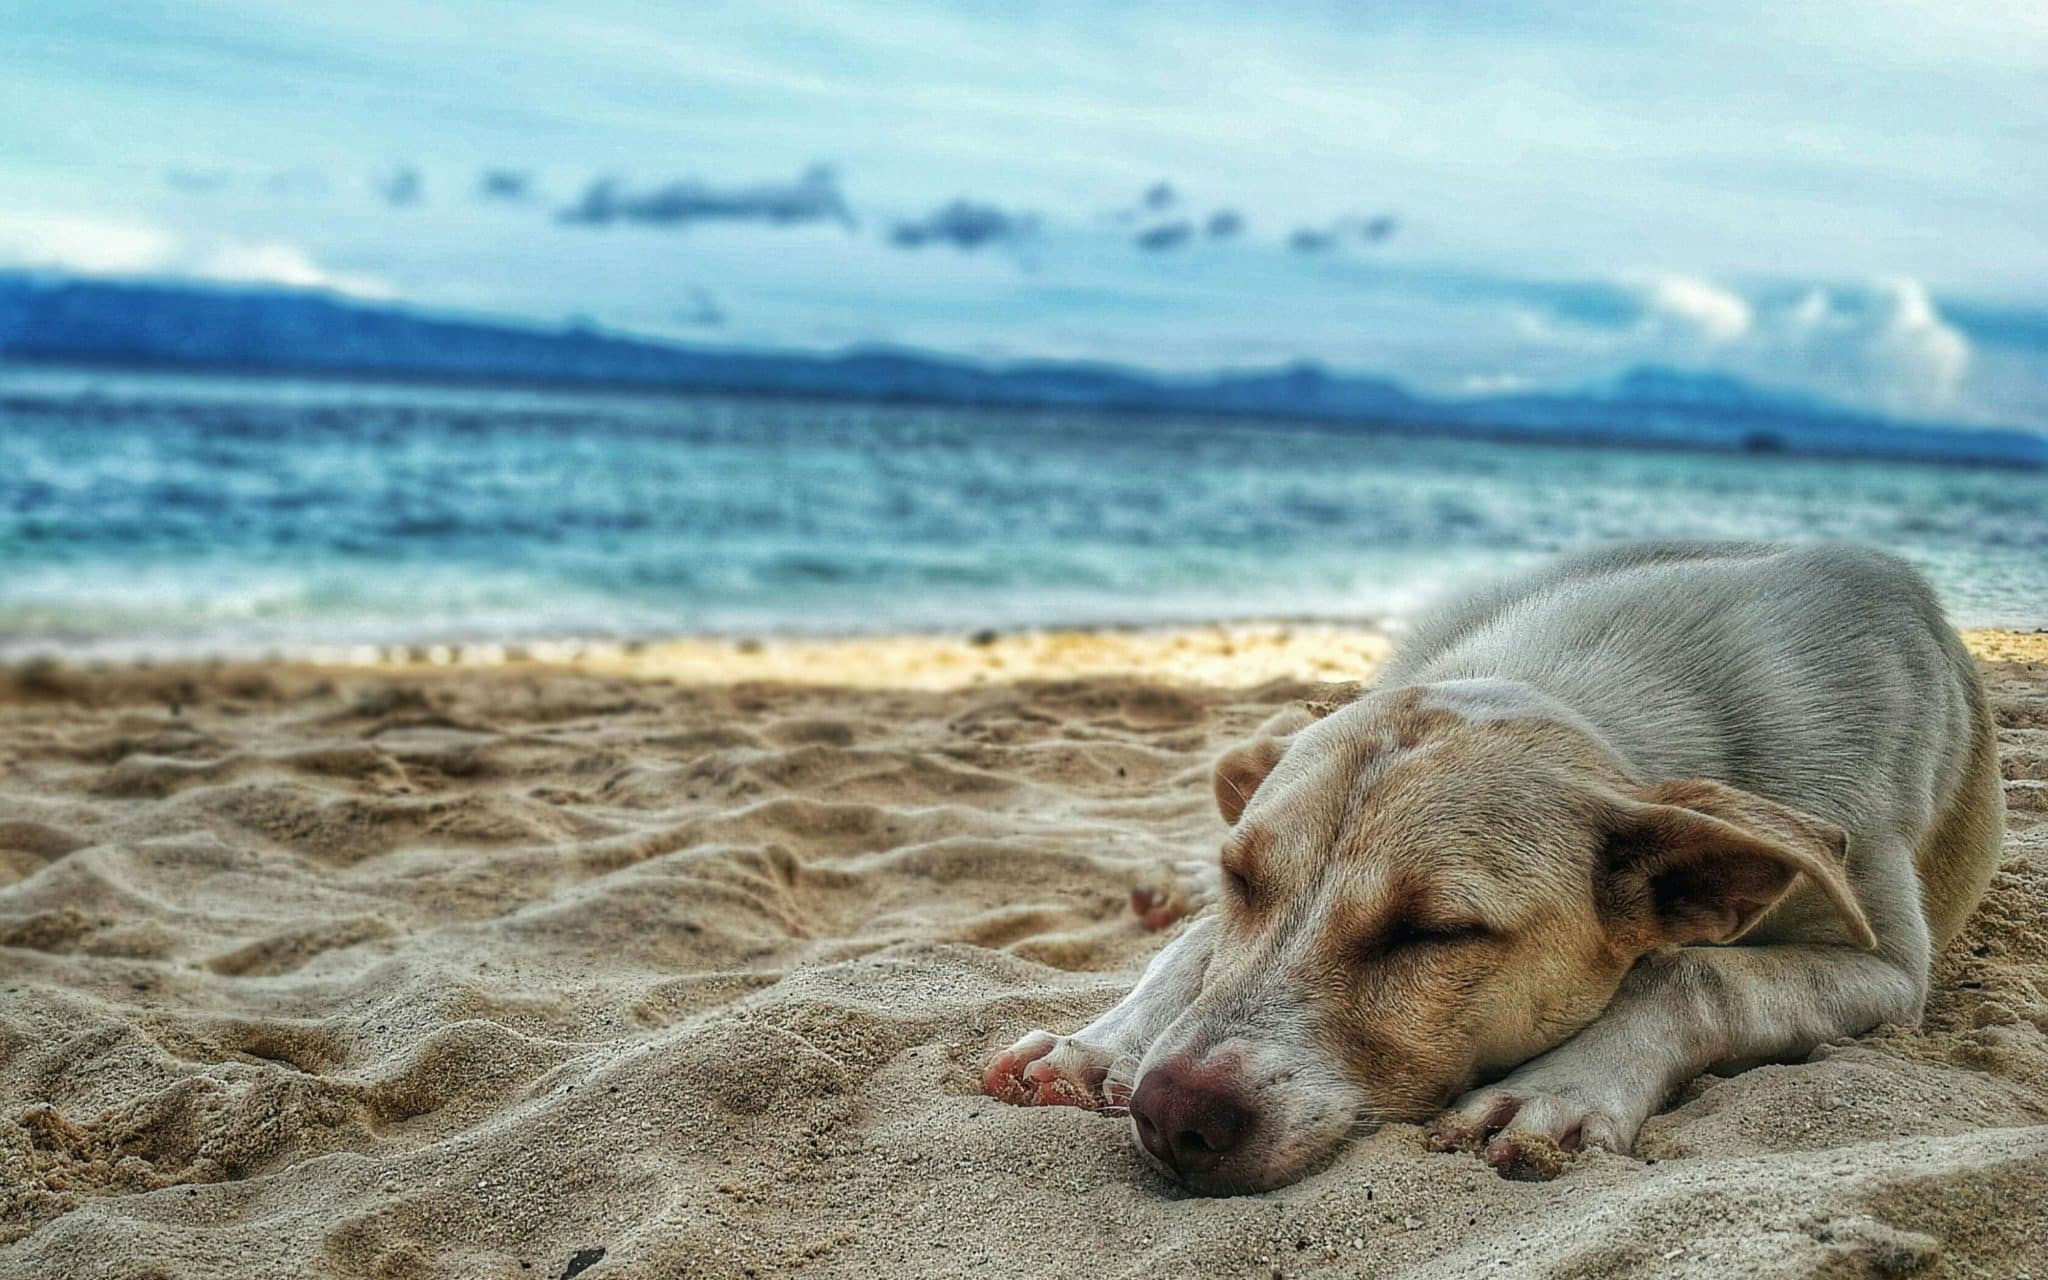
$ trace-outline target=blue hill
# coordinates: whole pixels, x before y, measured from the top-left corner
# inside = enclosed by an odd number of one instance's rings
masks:
[[[820,354],[725,349],[651,341],[580,327],[548,329],[430,315],[392,307],[368,306],[313,292],[72,279],[0,272],[0,359],[148,367],[462,380],[857,399],[1293,418],[1425,433],[1516,439],[2048,466],[2048,438],[2036,433],[1898,421],[1804,397],[1771,392],[1722,374],[1647,367],[1580,391],[1450,400],[1423,399],[1386,380],[1337,374],[1313,364],[1193,377],[1170,377],[1110,364],[1039,362],[993,365],[911,350],[879,348]]]

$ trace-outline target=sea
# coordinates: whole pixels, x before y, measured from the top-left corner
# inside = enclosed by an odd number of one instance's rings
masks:
[[[1434,597],[1568,549],[1643,537],[1844,540],[1880,545],[1925,570],[1959,625],[2048,626],[2048,474],[1889,462],[1500,443],[1267,420],[341,382],[0,367],[0,662],[49,656],[76,661],[327,654],[366,647],[538,641],[624,642],[695,633],[733,637],[1162,624],[1235,619],[1326,619],[1397,625]]]

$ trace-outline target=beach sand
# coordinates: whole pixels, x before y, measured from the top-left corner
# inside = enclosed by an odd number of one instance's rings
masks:
[[[1645,1128],[1635,1157],[1588,1154],[1549,1184],[1508,1183],[1467,1155],[1427,1153],[1414,1126],[1393,1126],[1355,1144],[1328,1170],[1276,1193],[1218,1201],[1179,1195],[1141,1165],[1124,1123],[1068,1108],[1011,1108],[979,1094],[981,1061],[1029,1027],[1074,1028],[1122,994],[1163,939],[1133,919],[1127,897],[1169,858],[1210,852],[1222,834],[1206,784],[1214,754],[1316,681],[1366,678],[1387,642],[1366,630],[1280,625],[1078,635],[659,645],[540,663],[493,651],[427,654],[419,663],[0,673],[0,1277],[1313,1276],[2048,1276],[2048,639],[1974,634],[1996,702],[2011,817],[2005,864],[1976,920],[1941,960],[1926,1023],[1825,1046],[1810,1061],[1695,1082]]]

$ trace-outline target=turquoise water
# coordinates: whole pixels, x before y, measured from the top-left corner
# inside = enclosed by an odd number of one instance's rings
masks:
[[[1867,463],[1431,441],[1321,427],[1221,420],[71,373],[0,370],[0,657],[261,654],[365,643],[944,629],[1257,617],[1398,618],[1462,579],[1588,543],[1655,536],[1847,539],[1889,547],[1928,571],[1960,623],[2035,626],[2048,623],[2048,479],[2039,474]]]

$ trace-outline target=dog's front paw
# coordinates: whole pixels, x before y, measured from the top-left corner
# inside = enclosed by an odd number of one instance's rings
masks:
[[[1553,1179],[1566,1170],[1576,1152],[1593,1146],[1625,1154],[1633,1140],[1641,1118],[1628,1119],[1624,1107],[1580,1089],[1529,1084],[1520,1086],[1511,1078],[1498,1085],[1470,1092],[1428,1126],[1424,1142],[1433,1151],[1474,1150],[1503,1177],[1523,1182]]]
[[[1108,1079],[1117,1055],[1107,1049],[1072,1038],[1036,1029],[993,1057],[983,1076],[984,1091],[990,1096],[1017,1105],[1068,1105],[1096,1111],[1128,1102],[1128,1089]]]
[[[1146,927],[1155,930],[1163,929],[1215,902],[1220,893],[1220,868],[1214,859],[1161,863],[1147,881],[1133,887],[1130,897],[1132,909]]]

